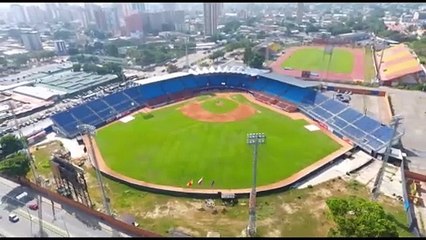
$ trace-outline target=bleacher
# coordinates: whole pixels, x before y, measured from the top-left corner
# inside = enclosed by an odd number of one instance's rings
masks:
[[[94,125],[98,127],[111,121],[122,115],[146,106],[155,107],[187,98],[199,92],[211,89],[237,88],[244,89],[252,93],[257,100],[276,107],[288,112],[293,112],[299,109],[312,118],[327,125],[340,136],[344,136],[367,150],[379,151],[391,138],[394,132],[388,127],[382,125],[377,121],[358,112],[338,100],[332,99],[310,88],[305,88],[268,78],[264,76],[254,76],[236,73],[216,73],[212,74],[189,75],[172,79],[154,82],[134,87],[88,102],[64,112],[58,113],[51,117],[58,129],[65,135],[69,137],[75,137],[78,133],[77,125],[84,123]]]
[[[299,107],[304,113],[316,120],[326,125],[339,135],[342,135],[348,138],[354,143],[369,151],[380,151],[391,139],[394,131],[389,127],[383,125],[379,122],[371,117],[365,116],[340,101],[330,98],[318,92],[312,92],[305,95],[305,98],[301,100]]]

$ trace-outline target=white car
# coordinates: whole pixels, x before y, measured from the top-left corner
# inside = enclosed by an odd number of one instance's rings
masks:
[[[18,222],[19,220],[19,218],[16,214],[12,213],[10,214],[9,215],[9,221],[13,222],[14,223]]]

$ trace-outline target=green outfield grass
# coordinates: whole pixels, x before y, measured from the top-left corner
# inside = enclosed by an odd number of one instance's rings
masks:
[[[194,188],[210,188],[211,180],[215,181],[215,188],[242,188],[249,187],[251,183],[252,153],[252,148],[246,144],[246,134],[250,132],[264,132],[267,136],[266,144],[261,146],[259,150],[258,171],[258,185],[273,183],[290,176],[340,148],[340,145],[321,132],[310,132],[303,127],[308,124],[303,120],[292,120],[282,115],[250,102],[241,95],[237,95],[232,98],[239,102],[245,102],[255,107],[259,112],[251,117],[242,121],[223,123],[200,122],[185,116],[178,109],[182,104],[165,108],[152,112],[153,118],[145,118],[139,113],[133,121],[126,123],[117,122],[105,128],[98,130],[96,140],[105,161],[110,168],[129,177],[153,183],[184,187],[189,180],[194,179]],[[195,183],[203,176],[205,182],[199,186]],[[218,98],[212,97],[209,101],[214,101]],[[215,104],[215,110],[219,111],[219,107]],[[221,106],[228,107],[228,103]]]
[[[330,55],[324,55],[324,48],[312,48],[308,47],[308,48],[299,49],[292,53],[290,57],[282,63],[282,67],[288,67],[294,69],[300,70],[315,71],[327,71],[327,68],[330,57]],[[348,51],[341,49],[334,48],[329,68],[329,72],[340,73],[351,73],[353,69],[354,59],[352,53]]]
[[[218,114],[230,112],[238,107],[238,103],[234,101],[224,98],[218,98],[214,97],[216,98],[209,99],[205,101],[202,103],[202,107],[210,112]]]

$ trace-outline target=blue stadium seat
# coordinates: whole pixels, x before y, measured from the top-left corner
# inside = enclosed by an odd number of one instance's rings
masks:
[[[143,96],[142,100],[148,100],[159,97],[165,95],[165,94],[161,87],[160,83],[156,82],[157,83],[152,83],[140,86],[142,87],[140,88]]]
[[[203,75],[197,75],[199,76],[194,76],[194,80],[196,83],[199,89],[200,88],[206,88],[208,85],[208,80],[207,76]]]
[[[270,81],[273,81],[271,80],[267,80],[266,78],[262,77],[250,77],[245,83],[245,85],[248,89],[258,91],[263,91],[263,90]]]
[[[348,127],[347,125],[347,127],[343,129],[343,133],[344,133],[349,136],[350,136],[359,140],[363,138],[366,134],[360,130],[354,127],[349,125]]]
[[[293,86],[290,86],[288,90],[283,96],[285,99],[291,102],[296,104],[300,104],[301,102],[309,92],[305,89]]]
[[[78,121],[69,113],[71,112],[68,111],[64,111],[51,116],[51,119],[57,123],[59,125],[65,125],[70,123]]]
[[[86,103],[86,106],[92,110],[92,111],[96,112],[103,111],[111,108],[101,99],[97,99]]]
[[[218,74],[211,74],[207,75],[208,82],[210,87],[223,87],[222,83],[226,82],[225,81],[224,77]]]
[[[354,122],[353,124],[364,131],[369,133],[373,130],[377,129],[381,124],[378,122],[374,120],[367,116],[365,116],[360,119]]]
[[[340,112],[346,108],[348,107],[348,106],[338,101],[331,99],[329,99],[321,104],[321,108],[322,107],[328,110],[328,111],[333,113],[336,114]]]
[[[70,108],[70,113],[73,115],[79,120],[83,119],[89,116],[95,115],[95,114],[91,109],[86,106],[86,104],[82,104],[84,105],[77,106],[71,109]]]
[[[377,129],[377,130],[372,133],[372,135],[376,137],[382,141],[384,142],[388,142],[391,138],[392,140],[393,130],[393,129],[386,126],[382,126]]]
[[[98,115],[105,121],[106,121],[112,118],[116,115],[118,114],[115,109],[111,108],[101,111],[97,112]]]
[[[171,94],[183,91],[185,88],[181,82],[180,83],[180,79],[175,79],[171,80],[164,81],[160,82],[162,83],[163,90],[168,94]]]
[[[366,137],[365,135],[365,140],[367,140],[367,142],[365,144],[369,146],[372,149],[376,151],[379,151],[381,147],[385,146],[385,144],[384,143],[379,141],[368,135]]]
[[[195,89],[200,87],[201,86],[199,82],[196,81],[194,76],[184,76],[181,80],[181,81],[187,90],[188,89]]]
[[[243,85],[243,84],[245,81],[244,75],[240,74],[226,74],[229,76],[226,76],[226,82],[228,86],[233,87],[241,88]]]
[[[124,90],[124,93],[130,97],[133,100],[140,105],[144,105],[145,103],[143,99],[142,91],[140,86],[136,86],[138,87],[134,87]]]
[[[344,129],[348,124],[347,122],[338,117],[334,117],[333,120],[335,126],[340,129]]]
[[[312,113],[313,112],[322,117],[323,120],[327,120],[332,117],[332,114],[331,114],[325,110],[319,107],[316,107],[312,109]]]
[[[340,117],[344,120],[350,123],[351,123],[363,116],[364,115],[360,113],[351,108],[349,108],[347,109],[338,115]]]
[[[271,80],[265,87],[263,91],[269,94],[278,96],[282,97],[282,95],[284,95],[287,90],[289,86],[290,85],[273,80]]]

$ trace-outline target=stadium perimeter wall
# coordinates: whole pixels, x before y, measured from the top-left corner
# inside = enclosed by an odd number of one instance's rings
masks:
[[[67,198],[61,195],[50,190],[39,186],[31,182],[25,178],[16,179],[12,178],[7,178],[10,180],[18,183],[31,189],[48,198],[61,204],[65,204],[85,213],[95,217],[99,220],[105,222],[112,227],[133,237],[162,237],[161,235],[148,231],[141,229],[129,224],[125,223],[110,216],[101,212],[99,212],[82,204]]]

